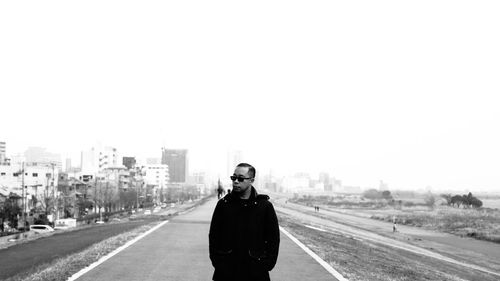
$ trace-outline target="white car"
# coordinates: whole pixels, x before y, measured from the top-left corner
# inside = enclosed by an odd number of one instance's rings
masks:
[[[30,225],[30,231],[34,231],[36,233],[49,233],[54,231],[54,230],[51,226],[45,225]]]
[[[144,215],[151,215],[151,210],[146,210],[144,213]]]

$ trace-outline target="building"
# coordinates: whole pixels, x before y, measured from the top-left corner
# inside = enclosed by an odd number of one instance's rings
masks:
[[[108,167],[99,172],[97,175],[98,180],[110,183],[112,187],[125,190],[131,187],[131,176],[130,172],[126,167],[122,166],[118,166],[116,167]]]
[[[169,177],[169,183],[185,183],[188,177],[188,149],[170,149],[162,148],[162,159],[161,164],[168,165]]]
[[[380,180],[379,187],[379,191],[385,191],[389,189],[388,184],[382,180]]]
[[[310,176],[306,173],[296,173],[295,175],[286,177],[283,179],[281,188],[283,192],[293,192],[308,191],[312,188],[308,187],[310,186]]]
[[[160,187],[166,187],[167,183],[169,183],[169,169],[168,165],[160,164],[156,164],[158,165],[146,165],[142,167],[142,174],[144,182],[146,185],[150,185]]]
[[[161,164],[161,159],[158,157],[148,157],[150,158],[146,158],[146,164],[149,165],[157,165]]]
[[[107,146],[96,145],[87,151],[82,151],[81,156],[81,173],[84,175],[95,175],[100,172],[108,168],[112,168],[121,167],[121,159],[116,148]]]
[[[66,158],[65,163],[66,161],[65,166],[65,171],[68,172],[72,170],[72,167],[71,158]]]
[[[153,164],[151,165],[146,165],[142,167],[142,177],[146,190],[145,198],[147,202],[158,202],[162,201],[162,194],[168,189],[167,185],[169,181],[169,166],[162,164]]]
[[[46,148],[40,147],[30,147],[25,151],[24,156],[24,161],[27,163],[33,163],[44,164],[49,166],[54,164],[58,171],[62,171],[62,162],[61,157],[59,154],[53,153],[47,151]]]
[[[122,160],[122,164],[128,169],[134,169],[137,162],[136,161],[135,157],[123,157]]]
[[[206,184],[207,180],[207,176],[205,172],[199,171],[197,171],[193,173],[192,174],[190,177],[190,183],[195,184]]]
[[[319,175],[319,182],[323,184],[324,187],[324,191],[333,191],[333,181],[332,183],[331,178],[329,174],[330,173],[325,172],[321,172]]]
[[[243,154],[241,150],[229,150],[227,154],[227,177],[233,175],[234,170],[237,165],[243,162]]]
[[[0,141],[0,165],[6,162],[6,143]]]
[[[0,193],[5,197],[13,194],[25,199],[25,210],[28,211],[35,207],[35,204],[47,196],[57,196],[58,174],[58,170],[46,165],[38,163],[27,163],[23,164],[0,165]],[[24,191],[22,187],[24,182]]]

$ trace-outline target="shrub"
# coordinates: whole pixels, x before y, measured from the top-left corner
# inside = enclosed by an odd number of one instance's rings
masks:
[[[414,207],[415,205],[416,204],[410,201],[405,201],[403,204],[404,207]]]

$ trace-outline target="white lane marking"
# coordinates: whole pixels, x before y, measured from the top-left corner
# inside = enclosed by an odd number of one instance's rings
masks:
[[[333,268],[326,262],[322,259],[306,246],[288,232],[283,228],[280,225],[280,231],[281,231],[286,235],[301,248],[314,259],[322,266],[331,274],[340,281],[348,281],[348,279],[344,278],[340,273]]]
[[[181,215],[188,213],[195,209],[195,207],[192,207],[184,211],[179,212],[178,214]]]
[[[115,255],[127,248],[138,241],[154,231],[170,221],[167,220],[152,228],[147,231],[139,236],[128,242],[102,258],[88,266],[89,267],[84,268],[67,279],[67,281],[73,281],[77,279],[83,275],[96,267]]]
[[[312,226],[308,225],[303,225],[306,227],[320,231],[325,232],[326,232],[326,230]]]

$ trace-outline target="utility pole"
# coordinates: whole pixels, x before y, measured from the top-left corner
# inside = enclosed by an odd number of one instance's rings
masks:
[[[45,207],[45,216],[47,216],[49,212],[49,176],[46,175],[46,178],[47,182],[45,188],[44,197],[44,201],[43,203]]]
[[[22,206],[23,204],[22,217],[23,228],[23,230],[26,224],[25,223],[25,185],[24,178],[25,168],[25,164],[26,163],[22,162]]]
[[[137,170],[136,168],[136,172],[135,172],[133,177],[131,178],[131,182],[136,192],[136,212],[138,208],[139,196],[139,192],[137,182]]]
[[[139,188],[136,181],[135,183],[134,181],[134,185],[136,190],[136,211],[138,211],[139,205]]]
[[[95,177],[94,186],[94,211],[95,209],[94,213],[97,213],[97,176],[93,176]]]
[[[55,163],[50,163],[50,164],[52,167],[52,172],[51,185],[53,194],[54,206],[55,211],[54,218],[54,222],[55,224],[55,220],[58,219],[58,205],[56,193],[54,186],[54,167]]]

